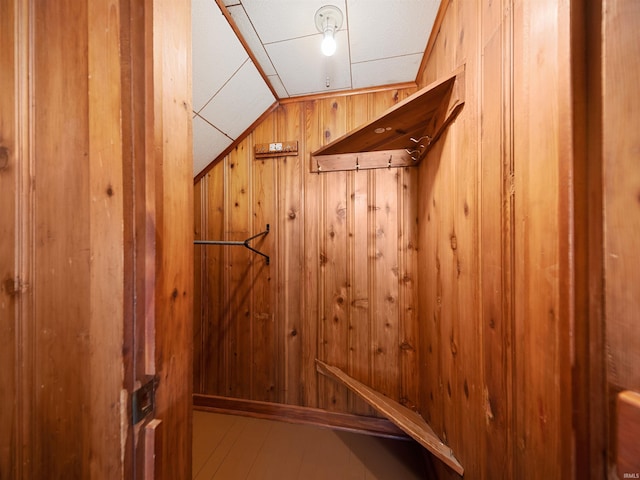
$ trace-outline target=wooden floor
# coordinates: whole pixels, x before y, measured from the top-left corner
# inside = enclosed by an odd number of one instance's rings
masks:
[[[233,480],[240,479],[275,479],[279,480],[302,479],[306,480],[345,479],[378,479],[382,480],[425,479],[423,461],[419,446],[414,442],[382,438],[309,426],[246,417],[194,411],[193,420],[193,478],[198,480],[213,479]]]

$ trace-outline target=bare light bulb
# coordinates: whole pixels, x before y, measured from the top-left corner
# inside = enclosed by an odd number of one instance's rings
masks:
[[[334,36],[334,29],[328,26],[324,31],[323,39],[321,45],[321,49],[322,53],[326,56],[331,56],[335,53],[336,49],[336,42]]]

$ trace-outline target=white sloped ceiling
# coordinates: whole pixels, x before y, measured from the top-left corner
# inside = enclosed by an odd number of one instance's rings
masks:
[[[279,99],[336,91],[341,91],[416,81],[415,80],[441,0],[221,0],[222,8],[213,0],[192,0],[193,52],[194,176],[202,171]],[[314,18],[316,10],[325,5],[335,5],[344,13],[343,27],[336,34],[337,50],[334,56],[325,58],[320,51],[321,34],[316,29]],[[236,28],[264,73],[263,77],[220,9],[226,8]]]

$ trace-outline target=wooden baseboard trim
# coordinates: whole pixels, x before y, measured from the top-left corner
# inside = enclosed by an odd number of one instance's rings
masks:
[[[217,396],[198,394],[193,394],[193,409],[204,411],[247,416],[257,418],[282,421],[290,423],[304,424],[389,438],[411,440],[409,436],[391,422],[382,418],[364,416],[334,412],[313,408]]]

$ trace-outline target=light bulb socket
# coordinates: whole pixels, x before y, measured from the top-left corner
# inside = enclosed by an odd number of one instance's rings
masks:
[[[331,56],[335,53],[336,49],[335,33],[341,28],[343,21],[343,15],[339,8],[332,5],[327,5],[320,8],[316,13],[314,18],[317,30],[324,35],[321,46],[322,53],[327,56]]]

